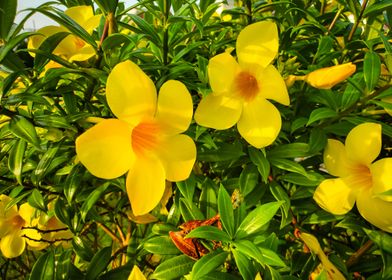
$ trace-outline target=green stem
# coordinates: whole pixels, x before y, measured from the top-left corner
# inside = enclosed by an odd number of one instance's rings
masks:
[[[352,38],[355,32],[355,31],[359,25],[360,21],[361,21],[362,17],[367,5],[368,1],[369,0],[363,0],[360,13],[354,24],[352,29],[351,30],[349,35],[347,41],[351,41]]]
[[[163,15],[164,16],[163,21],[163,26],[164,30],[163,37],[163,49],[162,47],[163,55],[163,64],[166,65],[168,64],[169,40],[168,20],[169,16],[170,8],[171,5],[170,0],[164,0]]]

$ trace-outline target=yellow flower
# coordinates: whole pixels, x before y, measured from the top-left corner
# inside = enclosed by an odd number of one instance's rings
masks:
[[[319,69],[311,72],[304,77],[305,81],[313,87],[320,89],[329,89],[345,80],[353,74],[356,70],[356,65],[350,62],[345,64],[337,65],[333,66]]]
[[[60,42],[53,52],[55,54],[64,57],[70,61],[84,61],[95,55],[95,51],[93,47],[81,39],[80,37],[70,34]],[[92,6],[76,6],[70,8],[65,11],[65,14],[71,18],[88,32],[91,34],[96,27],[98,27],[101,17],[101,15],[94,15]],[[38,49],[42,42],[48,37],[60,32],[70,32],[65,27],[59,26],[46,26],[36,31],[41,35],[36,35],[29,38],[28,45],[28,49]],[[34,56],[34,52],[30,54]]]
[[[338,140],[329,139],[324,154],[324,160],[325,166],[329,173],[339,178],[323,180],[314,193],[314,198],[321,208],[335,215],[341,215],[346,213],[351,210],[355,203],[361,215],[368,221],[377,227],[392,233],[392,217],[390,214],[392,211],[392,196],[384,193],[392,189],[392,158],[384,158],[377,161],[373,162],[378,156],[381,150],[381,125],[373,123],[364,123],[357,126],[350,131],[346,138],[345,145]]]
[[[23,229],[23,227],[29,227],[31,218],[35,209],[26,203],[20,206],[19,212],[16,205],[15,205],[8,209],[6,209],[7,204],[11,202],[11,198],[5,195],[0,195],[0,248],[4,257],[9,258],[13,258],[21,255],[25,249],[26,243],[34,249],[43,249],[46,245],[40,242],[32,241],[30,238],[37,240],[41,237],[38,231],[31,229],[32,230]],[[27,239],[23,236],[29,237]]]
[[[144,275],[136,265],[135,264],[132,270],[130,275],[129,276],[128,280],[145,280],[147,279]]]
[[[137,65],[130,61],[117,64],[110,74],[107,81],[106,94],[108,104],[114,114],[118,119],[105,119],[89,129],[76,139],[76,152],[82,164],[95,176],[106,179],[116,178],[124,174],[129,170],[126,181],[126,187],[134,215],[143,215],[152,210],[159,202],[165,192],[165,179],[172,181],[180,181],[188,178],[196,158],[196,149],[193,140],[189,137],[180,133],[186,131],[190,124],[193,111],[192,99],[187,89],[181,82],[172,80],[166,82],[162,85],[158,98],[153,82]]]
[[[244,28],[240,33],[236,42],[236,50],[238,62],[228,53],[222,53],[210,59],[208,67],[208,73],[212,93],[202,99],[195,113],[195,119],[198,124],[203,126],[221,130],[230,128],[237,123],[238,131],[245,140],[253,146],[259,148],[267,146],[273,143],[279,133],[281,126],[281,116],[276,107],[266,99],[271,99],[285,105],[289,105],[289,96],[283,79],[276,68],[270,64],[277,54],[278,50],[278,35],[277,26],[272,22],[266,21],[252,24]]]

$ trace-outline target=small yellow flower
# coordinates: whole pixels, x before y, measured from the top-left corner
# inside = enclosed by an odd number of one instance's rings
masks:
[[[162,85],[158,98],[153,82],[137,65],[130,61],[117,64],[108,76],[106,91],[107,102],[113,113],[118,119],[107,119],[100,122],[85,132],[76,139],[76,152],[82,164],[95,176],[106,179],[116,178],[128,172],[126,182],[127,191],[134,215],[139,216],[147,213],[157,206],[165,191],[165,180],[174,181],[180,181],[188,178],[196,158],[196,149],[193,141],[189,136],[180,134],[187,130],[191,122],[193,110],[192,99],[187,89],[181,82],[172,80],[166,82]]]
[[[75,35],[70,34],[60,42],[53,52],[55,54],[64,57],[70,61],[84,61],[95,55],[95,51],[93,47]],[[102,15],[94,15],[92,6],[75,6],[66,10],[65,14],[71,18],[88,32],[91,34],[94,29],[98,27]],[[48,37],[60,32],[70,32],[65,27],[59,26],[46,26],[36,31],[41,35],[36,35],[29,38],[28,45],[28,49],[38,49],[42,42]],[[34,56],[34,52],[30,54]]]
[[[356,70],[356,65],[350,62],[345,64],[337,65],[333,66],[319,69],[311,72],[304,77],[304,80],[313,87],[320,89],[329,89],[337,84],[342,82],[352,75]]]
[[[325,179],[317,188],[313,197],[320,207],[329,212],[336,215],[340,215],[345,214],[352,209],[355,203],[361,215],[368,221],[377,227],[392,233],[392,196],[384,193],[392,189],[392,158],[384,158],[377,161],[373,162],[378,156],[381,150],[381,125],[374,123],[364,123],[357,126],[350,131],[346,138],[345,145],[337,140],[329,139],[324,154],[324,160],[325,166],[330,174],[339,177],[334,179]]]
[[[221,130],[230,128],[237,123],[238,131],[245,140],[253,146],[259,148],[267,146],[273,143],[281,129],[281,116],[276,107],[266,99],[271,99],[285,105],[289,105],[289,98],[285,82],[276,68],[270,64],[277,54],[278,50],[278,33],[276,23],[265,21],[252,24],[244,28],[240,33],[236,42],[236,50],[238,62],[227,52],[217,55],[210,59],[208,67],[209,82],[213,92],[202,99],[195,113],[195,119],[198,124],[203,126]]]
[[[13,258],[21,255],[25,249],[26,243],[33,249],[41,250],[48,245],[41,242],[34,241],[31,239],[38,240],[41,238],[40,233],[34,229],[24,229],[24,227],[29,227],[31,226],[30,222],[34,212],[36,210],[26,203],[20,206],[19,212],[16,205],[15,205],[8,209],[6,209],[7,204],[11,202],[11,198],[5,195],[0,195],[0,249],[4,257],[9,258]]]
[[[128,280],[147,280],[147,279],[144,275],[136,265],[135,264],[132,270],[130,275],[129,276]]]

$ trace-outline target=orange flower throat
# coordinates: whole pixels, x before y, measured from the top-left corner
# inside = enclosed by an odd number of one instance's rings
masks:
[[[133,129],[132,134],[132,146],[134,151],[136,155],[141,156],[148,152],[153,150],[156,148],[158,141],[158,136],[159,128],[157,124],[153,122],[142,122]]]
[[[256,96],[259,91],[259,86],[257,80],[251,73],[243,71],[238,74],[235,79],[234,83],[235,89],[243,99],[247,101],[251,101]]]

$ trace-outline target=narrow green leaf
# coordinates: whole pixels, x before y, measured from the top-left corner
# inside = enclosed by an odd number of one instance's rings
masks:
[[[10,170],[15,176],[19,184],[22,185],[22,176],[21,178],[23,163],[23,158],[25,153],[26,147],[26,141],[22,139],[17,139],[15,144],[12,147],[9,154],[8,163],[8,167]]]
[[[32,269],[30,276],[30,280],[54,280],[55,272],[55,263],[53,251],[50,250],[39,257],[37,261],[35,263]]]
[[[11,118],[11,120],[9,123],[9,128],[12,133],[16,136],[27,141],[29,143],[33,145],[37,148],[40,149],[40,141],[36,132],[35,128],[32,123],[22,116],[16,115]]]
[[[161,46],[162,44],[161,38],[159,36],[156,30],[154,30],[153,26],[140,17],[139,16],[130,14],[129,16],[138,27],[139,29],[133,27],[129,25],[128,28],[135,32],[135,33],[142,34],[148,38],[153,43],[157,46]]]
[[[233,255],[235,260],[235,262],[240,272],[243,279],[246,280],[254,280],[255,278],[256,272],[253,266],[253,265],[250,261],[244,254],[237,250],[232,250]]]
[[[72,262],[71,264],[72,258],[72,251],[73,250],[69,249],[60,254],[55,261],[57,261],[56,266],[56,275],[55,279],[58,280],[66,280],[70,279],[70,273]]]
[[[268,182],[268,178],[270,171],[270,164],[263,152],[252,147],[248,149],[250,160],[256,165],[259,172],[265,184]]]
[[[260,247],[258,247],[262,255],[265,262],[265,264],[273,266],[283,267],[287,266],[286,265],[279,256],[278,254],[271,250],[266,248]]]
[[[231,199],[229,195],[223,186],[221,186],[218,193],[218,208],[220,216],[220,218],[223,228],[227,233],[230,237],[233,237],[235,232],[234,223],[234,219],[233,206],[231,202]]]
[[[191,173],[191,174],[187,180],[178,182],[176,184],[181,193],[184,197],[186,199],[189,201],[192,201],[193,199],[193,194],[195,190],[196,186],[196,182],[195,177],[193,173]]]
[[[390,254],[392,254],[392,236],[385,232],[381,231],[374,230],[370,230],[363,228],[365,229],[363,229],[370,239],[379,246],[380,249],[389,253]]]
[[[374,1],[372,5],[367,6],[363,14],[364,19],[365,18],[372,15],[381,14],[389,8],[392,7],[392,2],[388,0],[382,0],[375,3]]]
[[[213,226],[201,226],[197,228],[196,228],[186,235],[186,238],[199,238],[208,240],[213,241],[219,241],[228,242],[231,240],[227,233]]]
[[[256,233],[266,224],[271,220],[276,213],[283,202],[272,202],[264,204],[259,206],[247,215],[238,228],[236,234],[236,240],[245,238],[249,235]]]
[[[175,255],[181,253],[168,236],[156,236],[149,239],[143,244],[143,248],[147,251],[154,254],[165,255]]]
[[[229,254],[228,252],[222,251],[220,250],[216,250],[204,256],[195,263],[192,269],[191,275],[192,279],[198,279],[203,276],[214,270],[218,267],[224,263]]]
[[[82,220],[85,221],[85,219],[87,215],[90,210],[100,198],[104,193],[109,185],[109,183],[104,183],[104,184],[95,189],[87,198],[84,202],[80,210]]]
[[[239,143],[235,144],[229,144],[225,143],[221,145],[220,145],[218,149],[216,150],[198,151],[197,155],[198,161],[213,162],[236,160],[242,156],[246,154],[242,151],[242,147]]]
[[[264,258],[261,253],[257,246],[250,241],[248,240],[241,240],[239,241],[234,243],[235,247],[235,249],[242,253],[250,258],[254,259],[256,261],[265,268],[265,262]]]
[[[72,246],[74,250],[79,257],[84,260],[89,261],[92,259],[94,254],[93,253],[91,249],[91,246],[84,241],[83,239],[78,236],[74,236],[73,240],[72,241]]]
[[[324,108],[319,108],[312,111],[309,117],[309,119],[306,125],[308,126],[313,123],[317,121],[326,119],[334,117],[338,116],[337,115],[336,111],[326,107],[322,107]]]
[[[112,249],[110,245],[109,247],[105,247],[103,248],[95,254],[90,263],[87,270],[85,279],[88,280],[95,280],[106,268],[110,262],[111,260],[111,253]]]
[[[296,162],[290,160],[277,158],[270,158],[270,161],[272,165],[280,169],[300,174],[306,177],[308,176],[307,172],[306,171],[302,165]]]
[[[60,144],[54,144],[45,152],[38,163],[36,168],[33,172],[31,178],[34,185],[39,185],[40,183],[42,178],[44,178],[46,174],[50,172],[50,167],[53,161],[57,160],[60,157],[57,157],[57,153],[60,147]]]
[[[365,83],[368,90],[369,91],[373,90],[377,84],[380,76],[381,70],[381,62],[380,58],[377,53],[373,52],[368,52],[365,54],[364,61],[364,67],[363,65]]]
[[[11,40],[5,45],[0,48],[0,63],[3,62],[4,58],[8,55],[10,51],[14,49],[17,45],[23,42],[26,38],[35,34],[37,34],[33,32],[27,32],[18,35]]]
[[[327,137],[325,131],[321,129],[317,128],[313,128],[310,132],[309,141],[309,153],[312,154],[316,153],[324,149],[327,143]]]
[[[309,153],[309,145],[306,143],[289,143],[291,144],[287,144],[279,145],[279,146],[272,149],[267,153],[269,158],[271,157],[276,158],[289,158],[304,157],[308,155]]]
[[[70,203],[72,202],[74,196],[77,192],[81,186],[81,178],[83,175],[82,170],[84,170],[83,166],[79,164],[74,166],[71,171],[67,177],[65,181],[64,188],[64,194],[69,204]]]
[[[28,198],[28,203],[35,208],[39,209],[42,211],[46,212],[47,210],[47,204],[44,199],[41,193],[36,189],[34,189]]]
[[[54,35],[48,37],[43,41],[39,47],[39,50],[44,51],[50,53],[52,53],[57,46],[64,38],[70,34],[69,32],[59,32],[59,33],[52,34]],[[34,68],[39,69],[40,69],[50,60],[46,57],[39,53],[37,53],[34,60]]]
[[[203,213],[206,213],[206,217],[213,217],[217,212],[217,195],[215,190],[218,189],[218,188],[214,182],[208,178],[206,178],[202,185],[203,186],[201,192],[199,205]]]
[[[158,265],[155,270],[153,274],[151,275],[151,279],[167,280],[176,279],[184,275],[189,273],[192,269],[192,267],[195,263],[192,259],[185,255],[179,255],[181,256],[174,257],[167,260]]]
[[[259,181],[259,174],[258,169],[255,165],[251,164],[245,167],[242,171],[239,178],[239,183],[240,191],[241,195],[245,197],[247,195],[252,192],[254,188],[255,188]]]
[[[204,216],[203,214],[197,206],[192,202],[190,202],[186,200],[183,198],[181,198],[180,201],[180,210],[183,217],[185,221],[196,220],[204,220]]]
[[[0,0],[0,39],[6,39],[10,32],[9,32],[14,22],[15,17],[17,9],[17,0]]]

